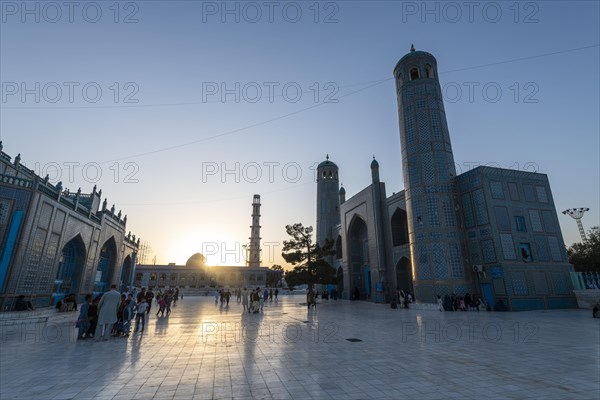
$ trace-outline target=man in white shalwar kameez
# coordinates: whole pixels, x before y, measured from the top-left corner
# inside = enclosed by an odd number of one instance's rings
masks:
[[[98,320],[95,335],[96,340],[100,340],[104,339],[104,335],[109,336],[113,325],[117,322],[117,312],[121,299],[120,293],[116,290],[116,285],[112,284],[109,292],[104,293],[98,305]]]

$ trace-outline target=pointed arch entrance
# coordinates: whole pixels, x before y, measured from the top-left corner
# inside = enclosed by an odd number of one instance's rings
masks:
[[[408,225],[407,219],[407,215],[406,211],[398,207],[392,216],[391,221],[391,228],[392,234],[393,246],[398,246],[410,243],[409,242]]]
[[[131,280],[131,274],[132,260],[131,255],[128,255],[124,260],[122,266],[120,282],[120,289],[122,293],[130,284]]]
[[[106,292],[111,282],[116,262],[117,250],[116,243],[113,236],[104,243],[101,249],[98,265],[95,276],[94,293],[97,294]]]
[[[396,281],[398,290],[402,290],[406,292],[410,292],[413,293],[413,287],[412,272],[410,260],[406,257],[402,257],[396,265]]]
[[[81,236],[78,235],[66,243],[62,250],[56,275],[53,296],[53,303],[55,304],[64,297],[71,293],[78,294],[81,280],[86,260],[86,250],[85,245]]]
[[[337,289],[338,297],[341,298],[344,289],[343,276],[343,269],[342,267],[338,267],[337,272]]]
[[[371,274],[369,262],[368,243],[368,231],[367,226],[362,218],[355,216],[350,225],[348,237],[349,237],[349,244],[351,288],[353,295],[358,288],[359,299],[367,299],[370,297],[371,285]]]

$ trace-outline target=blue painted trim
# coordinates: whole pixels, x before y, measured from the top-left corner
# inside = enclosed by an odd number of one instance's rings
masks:
[[[5,247],[0,262],[0,290],[4,287],[5,280],[9,265],[13,252],[17,238],[20,226],[24,215],[24,211],[15,211],[12,218],[11,223],[9,230]]]

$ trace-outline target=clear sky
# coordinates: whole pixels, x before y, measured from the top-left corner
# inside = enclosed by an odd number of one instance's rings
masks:
[[[25,165],[75,191],[90,192],[95,183],[112,204],[129,216],[127,229],[149,243],[158,263],[184,263],[193,252],[208,252],[208,264],[244,264],[242,256],[225,253],[248,243],[252,195],[262,194],[262,228],[263,248],[263,265],[284,264],[280,256],[286,224],[315,225],[316,191],[313,168],[329,154],[338,167],[348,198],[370,184],[370,161],[375,154],[389,195],[403,189],[396,96],[391,70],[412,45],[437,57],[457,171],[462,172],[481,164],[543,172],[548,175],[558,211],[574,207],[591,207],[583,220],[586,229],[599,224],[600,116],[599,1],[554,1],[438,2],[380,1],[212,2],[190,1],[77,2],[68,6],[60,2],[14,2],[0,1],[0,77],[2,88],[0,132],[5,152],[13,156],[20,152]],[[570,217],[558,214],[566,244],[579,240],[576,224]]]

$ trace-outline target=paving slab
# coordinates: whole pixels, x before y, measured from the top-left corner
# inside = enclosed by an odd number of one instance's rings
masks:
[[[451,398],[472,399],[571,398],[600,399],[600,320],[592,318],[589,310],[532,311],[515,313],[482,312],[442,312],[425,309],[393,309],[383,304],[343,301],[322,301],[315,310],[302,306],[303,296],[288,296],[266,305],[262,314],[244,313],[241,305],[234,302],[227,307],[215,306],[213,298],[188,296],[174,307],[170,316],[158,318],[152,314],[143,333],[134,333],[128,338],[112,338],[107,341],[77,340],[72,318],[63,316],[36,323],[28,320],[0,326],[0,399],[80,399],[84,400],[151,399],[398,399]]]

